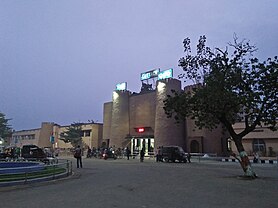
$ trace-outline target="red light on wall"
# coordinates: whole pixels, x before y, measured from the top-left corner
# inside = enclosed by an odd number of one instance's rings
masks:
[[[142,133],[146,130],[143,128],[138,128],[138,132],[141,133]]]

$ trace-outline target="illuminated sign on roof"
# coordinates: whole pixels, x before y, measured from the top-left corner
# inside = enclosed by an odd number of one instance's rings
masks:
[[[165,70],[158,73],[158,80],[167,79],[168,78],[172,78],[173,76],[173,69],[171,68],[172,69]]]
[[[160,72],[160,69],[154,69],[154,70],[142,73],[141,74],[141,81],[156,77],[157,77],[159,72]]]
[[[122,82],[124,83],[120,83],[116,85],[116,90],[118,91],[123,90],[127,90],[127,82]]]

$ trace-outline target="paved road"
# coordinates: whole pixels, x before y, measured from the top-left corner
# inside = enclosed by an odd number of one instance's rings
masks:
[[[229,207],[244,208],[248,207],[257,208],[273,208],[278,207],[278,166],[266,164],[262,165],[258,164],[253,167],[260,177],[258,180],[245,180],[239,177],[242,173],[239,164],[209,161],[200,163],[196,161],[190,164],[156,163],[152,160],[146,160],[143,164],[136,160],[115,160],[83,159],[84,169],[74,169],[74,175],[70,178],[47,183],[5,188],[0,188],[0,207],[16,208],[69,208],[73,207],[84,208],[90,207],[95,208],[184,208],[217,208],[219,207],[224,208]]]

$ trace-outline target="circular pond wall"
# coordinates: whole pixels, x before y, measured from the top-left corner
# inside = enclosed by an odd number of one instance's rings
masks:
[[[44,169],[44,164],[43,164],[36,162],[0,162],[0,174],[5,174],[22,173],[28,173],[33,172],[40,171]]]

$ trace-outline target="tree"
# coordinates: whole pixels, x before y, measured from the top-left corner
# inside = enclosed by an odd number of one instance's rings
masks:
[[[12,129],[10,125],[8,124],[9,120],[10,120],[12,119],[7,119],[5,115],[6,114],[4,114],[0,112],[0,138],[3,138],[4,139],[10,136],[11,136],[12,132]]]
[[[60,134],[60,140],[64,141],[66,143],[72,143],[70,144],[74,147],[78,147],[76,146],[81,145],[82,141],[82,132],[83,134],[82,128],[82,124],[80,123],[74,123],[67,127],[66,126],[66,131]]]
[[[194,119],[197,127],[213,129],[219,124],[223,124],[233,140],[239,153],[240,158],[235,157],[239,160],[246,176],[255,178],[256,174],[252,169],[242,142],[243,137],[254,130],[258,126],[265,125],[272,130],[277,130],[277,123],[278,113],[277,109],[278,103],[278,60],[276,55],[273,59],[269,58],[262,63],[252,55],[257,49],[246,40],[238,41],[238,37],[234,36],[234,42],[228,44],[225,50],[218,48],[212,49],[206,46],[206,37],[201,35],[197,48],[196,55],[192,55],[189,37],[184,40],[185,56],[179,60],[179,66],[183,68],[184,73],[179,76],[179,78],[193,81],[195,86],[192,92],[175,92],[164,101],[164,109],[168,117],[174,116],[178,120],[188,118]],[[243,120],[246,126],[242,132],[236,132],[232,125]]]

